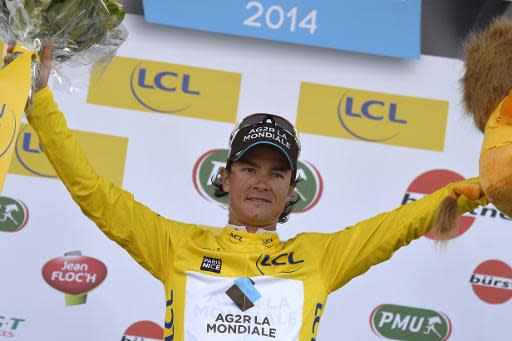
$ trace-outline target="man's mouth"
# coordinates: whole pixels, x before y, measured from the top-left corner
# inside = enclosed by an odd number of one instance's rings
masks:
[[[259,197],[248,197],[247,200],[253,202],[270,203],[272,202],[268,199]]]

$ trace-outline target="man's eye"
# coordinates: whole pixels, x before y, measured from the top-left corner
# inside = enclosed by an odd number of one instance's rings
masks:
[[[273,176],[279,178],[284,178],[283,174],[279,173],[275,173],[277,172],[273,173]]]
[[[255,169],[253,168],[243,168],[243,171],[249,173],[254,173]]]

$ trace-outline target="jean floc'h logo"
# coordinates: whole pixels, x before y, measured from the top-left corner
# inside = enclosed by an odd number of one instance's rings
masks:
[[[432,310],[402,306],[397,305],[385,304],[375,308],[371,315],[370,320],[372,330],[378,336],[394,340],[436,341],[447,341],[451,333],[451,323],[447,316],[441,313]]]
[[[104,263],[97,259],[86,256],[82,256],[80,251],[65,253],[65,256],[55,258],[49,261],[43,266],[42,273],[44,279],[50,286],[66,295],[66,301],[67,305],[85,304],[86,300],[86,294],[90,291],[99,286],[105,279],[107,275],[107,269]]]
[[[228,201],[227,197],[218,198],[214,196],[215,189],[212,183],[212,179],[216,176],[220,168],[225,167],[225,163],[227,159],[228,153],[228,149],[213,149],[203,154],[196,162],[193,169],[193,181],[196,191],[205,199],[219,204],[226,208]],[[297,175],[303,180],[296,185],[294,194],[299,200],[294,207],[294,213],[302,213],[310,210],[318,203],[321,198],[323,191],[323,180],[321,175],[317,168],[311,163],[304,161],[299,161]]]

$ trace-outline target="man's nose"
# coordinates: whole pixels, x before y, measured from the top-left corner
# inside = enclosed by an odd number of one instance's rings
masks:
[[[254,179],[253,188],[264,191],[262,190],[267,190],[271,187],[269,186],[270,176],[265,174],[264,174],[256,174]]]

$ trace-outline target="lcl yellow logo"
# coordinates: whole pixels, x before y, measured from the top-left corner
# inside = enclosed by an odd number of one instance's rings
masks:
[[[127,138],[88,132],[74,131],[75,136],[81,145],[87,157],[97,172],[111,181],[118,186],[122,185],[128,140]],[[15,155],[10,166],[9,173],[15,174],[48,178],[58,177],[44,153],[43,149],[39,142],[37,135],[29,125],[23,124],[16,141],[15,150]]]
[[[302,83],[301,88],[297,118],[297,127],[301,132],[310,133],[363,141],[438,151],[442,151],[444,147],[448,107],[448,102],[444,101],[376,92],[322,85],[310,83]]]
[[[94,72],[91,78],[88,96],[88,103],[142,111],[170,114],[226,122],[235,122],[237,112],[241,78],[239,73],[221,71],[175,64],[121,57],[117,57],[102,73]]]

